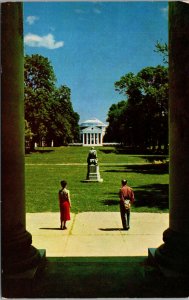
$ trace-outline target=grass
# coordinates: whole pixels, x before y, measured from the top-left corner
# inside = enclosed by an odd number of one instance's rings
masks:
[[[122,178],[127,178],[129,185],[134,189],[136,201],[132,208],[132,211],[141,212],[168,212],[168,186],[169,180],[167,164],[154,164],[153,161],[165,160],[166,156],[133,155],[129,155],[112,147],[97,147],[101,177],[103,178],[103,183],[86,183],[82,181],[86,179],[87,169],[86,161],[89,149],[88,147],[61,147],[59,148],[49,148],[39,149],[34,153],[26,155],[25,161],[26,165],[25,169],[26,183],[26,208],[27,212],[41,212],[50,211],[55,212],[59,211],[58,202],[58,191],[60,188],[60,181],[63,179],[67,180],[69,189],[71,194],[72,206],[71,211],[75,213],[87,211],[119,211],[118,193],[120,186],[120,182]]]

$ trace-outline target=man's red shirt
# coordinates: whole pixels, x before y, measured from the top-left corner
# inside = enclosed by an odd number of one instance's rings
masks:
[[[133,188],[131,188],[128,186],[125,186],[121,187],[121,188],[119,192],[120,201],[123,201],[123,203],[125,199],[129,199],[131,202],[132,204],[134,201],[134,193],[132,189]]]

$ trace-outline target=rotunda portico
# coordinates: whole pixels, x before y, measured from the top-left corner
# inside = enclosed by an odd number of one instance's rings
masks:
[[[80,135],[83,146],[89,146],[93,145],[102,146],[103,144],[103,137],[104,137],[107,125],[95,118],[84,121],[80,125]]]

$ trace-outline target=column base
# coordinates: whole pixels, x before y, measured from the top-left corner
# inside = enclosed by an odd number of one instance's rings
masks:
[[[149,249],[149,260],[153,261],[155,264],[161,271],[165,276],[178,277],[189,277],[189,236],[175,232],[171,229],[167,229],[163,234],[163,239],[164,243],[156,249]]]
[[[46,250],[37,250],[40,256],[40,260],[38,264],[22,272],[11,274],[3,274],[2,277],[2,296],[6,298],[14,298],[12,297],[21,298],[32,298],[35,296],[34,293],[34,283],[40,273],[44,267],[45,266],[46,258]]]
[[[8,275],[14,274],[20,272],[20,273],[26,271],[30,268],[37,266],[41,262],[41,257],[39,252],[36,248],[32,246],[32,238],[31,234],[24,229],[23,226],[18,224],[14,229],[6,232],[2,238],[2,269],[4,274]]]

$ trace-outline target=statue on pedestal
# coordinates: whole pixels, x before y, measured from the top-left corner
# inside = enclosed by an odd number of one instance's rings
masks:
[[[87,159],[88,166],[87,177],[86,181],[98,182],[102,182],[104,180],[100,178],[99,166],[98,165],[97,151],[92,147],[89,152]]]
[[[97,152],[94,148],[93,146],[89,152],[87,160],[88,165],[97,165],[98,164],[97,153]]]

